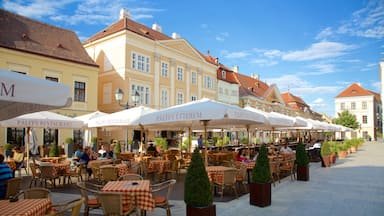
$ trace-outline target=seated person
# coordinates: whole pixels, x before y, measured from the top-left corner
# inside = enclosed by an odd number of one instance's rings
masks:
[[[80,159],[83,153],[83,149],[80,145],[76,151],[75,150],[74,159],[75,161],[79,162]]]
[[[13,150],[13,160],[14,160],[16,164],[16,168],[18,169],[19,168],[23,165],[24,159],[24,154],[21,149],[20,147],[15,147]]]
[[[147,149],[147,154],[152,155],[150,156],[157,157],[158,155],[158,153],[156,147],[152,144],[154,143],[150,143]]]
[[[8,180],[14,177],[13,172],[8,165],[9,164],[4,163],[4,159],[5,159],[3,154],[0,154],[0,199],[6,198],[5,197],[6,193],[7,181]]]
[[[98,152],[99,156],[103,158],[105,158],[107,155],[107,151],[105,149],[104,145],[101,145],[101,147]]]
[[[245,157],[245,152],[243,155],[243,149],[239,149],[236,160],[241,162],[247,160],[246,155]]]
[[[280,150],[281,153],[291,153],[292,151],[292,150],[288,145],[286,142],[284,145]]]

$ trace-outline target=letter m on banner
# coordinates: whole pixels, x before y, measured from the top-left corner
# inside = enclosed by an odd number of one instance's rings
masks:
[[[3,96],[14,97],[14,94],[15,84],[12,84],[8,89],[6,83],[3,82],[1,83],[0,96]]]

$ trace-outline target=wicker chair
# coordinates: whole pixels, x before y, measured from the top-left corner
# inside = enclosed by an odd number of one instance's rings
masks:
[[[83,161],[76,166],[75,170],[71,170],[65,173],[64,174],[64,184],[66,178],[68,179],[68,183],[72,182],[72,177],[78,178],[77,179],[78,182],[83,181],[83,173],[87,172],[86,171],[85,164]]]
[[[280,184],[280,162],[278,161],[271,161],[269,162],[270,168],[271,177],[273,181],[273,186],[275,186],[276,179]]]
[[[22,178],[23,177],[16,177],[14,178],[8,179],[7,181],[6,194],[5,198],[9,198],[17,196],[19,193],[21,188]]]
[[[42,183],[41,181],[40,174],[42,173],[38,172],[38,169],[36,168],[38,168],[35,163],[30,163],[30,169],[32,174],[32,178],[31,179],[30,186],[28,187],[31,187],[34,182],[35,187],[38,180],[39,182],[40,180],[40,184]]]
[[[239,165],[238,174],[236,176],[236,182],[241,185],[243,186],[244,192],[247,192],[247,171],[248,165],[243,163]]]
[[[129,180],[143,180],[143,177],[137,174],[127,174],[123,176],[120,176],[118,179],[118,181]]]
[[[292,157],[285,157],[284,161],[281,162],[280,171],[283,172],[288,173],[288,174],[291,178],[291,180],[294,180],[296,178],[295,175],[295,159]]]
[[[39,167],[40,171],[40,176],[41,180],[44,180],[45,187],[47,187],[47,181],[50,181],[53,187],[56,187],[56,179],[59,179],[59,185],[60,183],[60,177],[58,173],[56,168],[52,165],[42,165]]]
[[[156,171],[149,168],[148,167],[146,162],[142,160],[141,162],[140,160],[139,168],[141,176],[146,179],[151,179],[153,181],[155,180],[156,172]]]
[[[179,161],[176,159],[173,160],[169,162],[171,163],[164,169],[162,173],[159,173],[159,175],[163,175],[165,180],[172,179],[178,176],[179,168]],[[167,177],[171,176],[170,177],[170,178]]]
[[[136,212],[136,215],[139,215],[134,194],[130,194],[129,193],[131,202],[127,204],[123,205],[123,193],[109,192],[101,192],[98,194],[98,198],[101,203],[103,209],[104,215],[129,215],[134,212]],[[124,193],[124,197],[128,194]]]
[[[41,188],[37,187],[35,188],[31,188],[23,190],[19,195],[23,195],[24,199],[40,199],[44,198],[51,199],[51,191],[45,188]]]
[[[97,209],[101,207],[101,204],[97,198],[97,196],[103,186],[102,185],[98,185],[87,182],[77,182],[76,186],[80,189],[81,195],[84,199],[84,215],[86,216],[90,215],[89,214],[90,209]]]
[[[175,179],[171,179],[164,182],[152,185],[151,186],[153,197],[155,201],[155,207],[162,208],[166,210],[167,216],[171,216],[169,201],[172,191],[174,184],[175,186],[176,181]]]
[[[102,180],[102,182],[107,183],[105,182],[112,181],[116,181],[118,178],[118,171],[116,167],[106,166],[108,167],[104,167],[100,168],[100,172]]]
[[[224,172],[223,177],[222,179],[218,178],[215,179],[213,183],[214,183],[214,187],[218,187],[220,189],[221,199],[223,196],[224,192],[224,188],[228,186],[232,188],[234,190],[236,198],[238,197],[237,193],[236,184],[236,175],[238,174],[238,170],[234,168],[233,170],[227,170]]]
[[[65,215],[76,216],[80,215],[80,213],[81,207],[85,200],[83,197],[78,199],[77,199],[66,202],[64,203],[54,204],[53,203],[51,212],[46,215],[50,216],[61,216]],[[68,212],[72,212],[70,214],[66,213]]]

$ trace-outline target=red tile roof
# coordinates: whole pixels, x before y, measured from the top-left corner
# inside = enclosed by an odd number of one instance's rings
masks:
[[[88,55],[77,36],[73,31],[57,27],[44,23],[0,9],[0,47],[44,56],[88,65],[98,67],[94,61]]]
[[[233,73],[234,76],[237,82],[240,86],[239,93],[240,96],[248,95],[252,95],[256,97],[263,98],[266,96],[265,94],[269,88],[269,86],[265,83],[257,79],[238,73]]]
[[[97,33],[85,41],[84,43],[88,43],[105,37],[121,31],[126,30],[130,31],[147,38],[153,40],[168,40],[172,39],[172,38],[158,31],[152,29],[146,26],[136,22],[128,18],[123,18],[114,23],[105,29]]]
[[[287,105],[295,109],[299,110],[303,110],[305,107],[310,108],[309,105],[307,105],[303,99],[288,92],[284,92],[286,93],[282,93],[281,95],[286,105]]]
[[[366,89],[362,87],[358,84],[356,83],[354,83],[352,84],[339,94],[336,97],[336,98],[345,97],[365,96],[367,96],[371,95],[375,96],[376,100],[380,101],[380,95],[377,93]]]

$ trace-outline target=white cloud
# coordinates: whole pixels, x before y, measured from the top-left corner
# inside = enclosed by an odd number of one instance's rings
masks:
[[[278,64],[278,62],[273,60],[267,59],[260,59],[254,58],[256,59],[252,59],[251,58],[250,63],[255,64],[259,66],[272,66]]]
[[[229,33],[227,32],[223,32],[221,33],[220,33],[215,37],[217,41],[222,42],[226,40],[229,36]]]
[[[5,0],[3,2],[3,7],[6,9],[30,18],[39,18],[52,15],[57,14],[59,10],[69,3],[73,2],[73,0],[54,1],[48,0],[34,0],[25,2],[21,1]]]
[[[244,58],[250,55],[251,54],[245,51],[231,52],[223,51],[223,53],[222,53],[225,58]]]
[[[320,75],[327,74],[335,72],[335,66],[334,64],[326,63],[315,63],[317,64],[312,64],[307,67],[311,68],[316,70],[318,70],[311,75]],[[308,75],[307,73],[306,75]]]
[[[288,52],[283,55],[282,59],[288,61],[304,61],[322,59],[332,58],[340,56],[347,54],[347,50],[348,51],[355,48],[355,46],[353,45],[347,45],[342,43],[334,42],[322,41],[324,42],[315,43],[313,44],[308,48],[304,50],[292,51]]]
[[[320,32],[315,38],[318,40],[326,39],[337,34],[369,38],[380,39],[384,38],[384,1],[380,0],[373,0],[368,2],[367,6],[359,10],[355,11],[349,19],[342,21],[340,25],[333,28],[328,27],[320,31]]]

